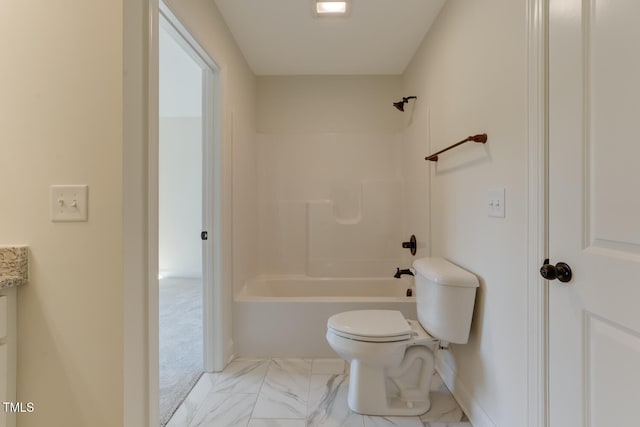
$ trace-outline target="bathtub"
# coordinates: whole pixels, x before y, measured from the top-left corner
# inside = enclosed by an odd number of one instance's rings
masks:
[[[389,278],[315,278],[303,276],[260,276],[248,281],[234,297],[233,321],[234,337],[234,354],[243,357],[306,357],[310,358],[337,357],[325,340],[327,319],[332,315],[344,311],[366,309],[383,309],[400,310],[407,318],[416,319],[415,297],[406,297],[408,288],[415,295],[413,277],[405,276],[401,279]]]

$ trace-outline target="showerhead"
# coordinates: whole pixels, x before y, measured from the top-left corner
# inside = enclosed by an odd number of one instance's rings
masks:
[[[400,111],[404,112],[404,104],[408,102],[411,99],[417,99],[417,97],[415,96],[411,96],[407,97],[403,97],[402,101],[394,102],[393,105],[396,108]]]

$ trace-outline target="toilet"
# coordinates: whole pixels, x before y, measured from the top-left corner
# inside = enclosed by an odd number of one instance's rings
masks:
[[[417,312],[418,320],[405,319],[400,311],[390,310],[360,310],[338,313],[328,318],[326,338],[332,349],[342,358],[350,362],[350,375],[348,395],[348,404],[351,410],[360,414],[383,416],[410,416],[421,415],[430,409],[429,391],[435,368],[435,353],[439,346],[445,346],[449,343],[465,344],[468,340],[478,280],[476,276],[442,258],[423,258],[414,261]]]

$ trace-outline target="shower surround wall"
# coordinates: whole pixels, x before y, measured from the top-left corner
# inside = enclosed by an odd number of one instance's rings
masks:
[[[349,277],[390,276],[403,261],[403,219],[401,113],[392,107],[392,102],[401,96],[401,78],[396,76],[365,77],[339,76],[299,76],[295,77],[258,77],[258,160],[259,252],[260,272],[264,274],[305,275],[319,277]]]

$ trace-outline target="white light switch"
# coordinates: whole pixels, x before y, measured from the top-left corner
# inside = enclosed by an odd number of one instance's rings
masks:
[[[87,221],[88,215],[88,205],[87,201],[88,187],[85,185],[52,185],[50,188],[50,217],[52,222],[58,222]]]
[[[488,189],[488,196],[487,200],[488,206],[488,216],[491,217],[505,218],[505,189],[503,188]]]

